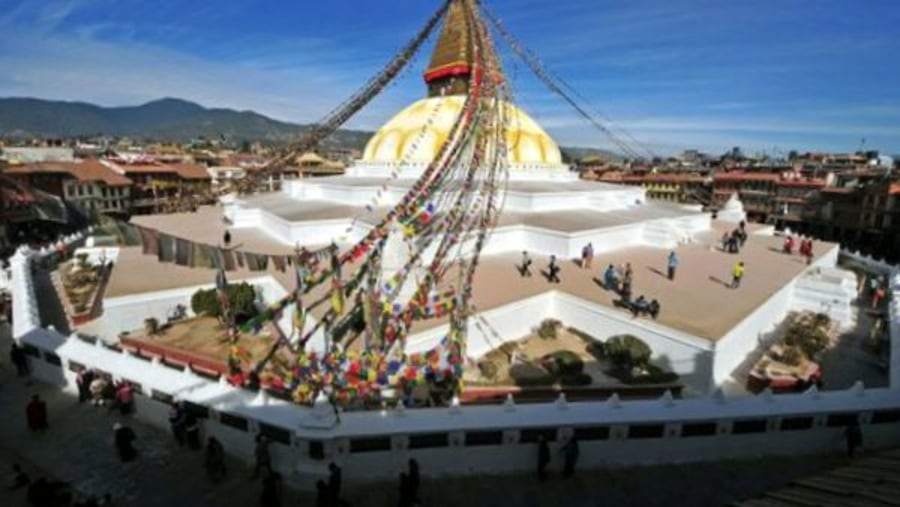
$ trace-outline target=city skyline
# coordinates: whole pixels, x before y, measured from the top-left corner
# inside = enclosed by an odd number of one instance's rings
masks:
[[[797,149],[853,151],[864,137],[867,147],[891,154],[900,152],[900,103],[891,94],[900,82],[900,72],[886,64],[900,47],[890,30],[900,19],[900,8],[883,1],[868,2],[865,9],[842,2],[797,2],[790,11],[772,1],[748,5],[693,2],[687,7],[647,1],[598,6],[579,0],[556,6],[546,2],[498,0],[487,4],[550,69],[573,85],[596,108],[662,155],[694,147],[716,153],[737,145],[749,152]],[[0,65],[9,70],[0,80],[0,96],[32,96],[45,99],[86,101],[106,106],[133,105],[168,95],[210,106],[254,110],[278,120],[311,123],[348,96],[406,42],[436,7],[438,2],[354,2],[281,7],[232,1],[197,8],[173,1],[148,6],[137,3],[88,0],[44,3],[1,1],[0,28],[10,36],[0,39]],[[601,136],[535,80],[524,65],[503,48],[506,75],[513,85],[516,100],[563,145],[610,147]],[[427,62],[419,57],[399,83],[346,126],[373,131],[403,104],[424,94],[421,72]]]

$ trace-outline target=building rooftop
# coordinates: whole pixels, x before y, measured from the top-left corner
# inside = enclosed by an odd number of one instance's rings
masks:
[[[184,179],[191,179],[208,180],[212,178],[204,167],[196,164],[178,163],[121,163],[107,162],[117,171],[124,174],[147,174],[170,173],[175,174]]]
[[[781,254],[781,237],[752,234],[740,255],[727,254],[719,250],[719,237],[735,225],[715,222],[711,231],[699,235],[694,243],[677,247],[680,264],[675,282],[670,282],[665,276],[667,251],[650,247],[629,247],[596,256],[591,271],[581,269],[574,262],[562,262],[561,284],[550,285],[539,272],[549,262],[545,256],[533,256],[535,277],[521,278],[516,268],[521,256],[519,252],[483,256],[474,283],[475,304],[482,312],[549,291],[558,291],[614,309],[616,295],[601,288],[596,280],[608,264],[620,265],[631,261],[634,271],[633,297],[643,294],[649,299],[658,299],[662,308],[658,323],[711,341],[719,339],[803,271],[806,265],[802,257]],[[106,298],[213,283],[215,270],[202,268],[192,268],[157,262],[155,257],[142,255],[140,248],[123,248],[106,288]],[[202,208],[197,220],[185,220],[192,215],[184,214],[135,217],[134,221],[174,235],[219,245],[224,227],[212,208]],[[250,229],[232,229],[232,242],[239,250],[288,255],[294,250]],[[271,262],[267,271],[257,272],[241,269],[227,273],[230,281],[271,275],[288,291],[294,288],[294,275],[288,270],[281,272]],[[739,290],[727,288],[733,266],[739,260],[746,264],[746,275]],[[412,332],[418,332],[446,323],[437,319],[416,322]],[[814,250],[817,257],[836,247],[833,243],[816,242]],[[313,301],[324,295],[326,287],[320,286],[307,299]],[[325,304],[311,312],[320,317]]]
[[[65,173],[82,182],[88,182],[99,181],[111,186],[124,186],[131,185],[132,181],[126,177],[105,166],[95,159],[89,159],[84,161],[74,162],[45,162],[10,166],[5,172],[9,174],[18,174]]]

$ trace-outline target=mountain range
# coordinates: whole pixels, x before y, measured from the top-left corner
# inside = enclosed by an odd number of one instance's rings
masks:
[[[83,102],[53,101],[34,98],[0,98],[0,137],[17,138],[60,138],[102,135],[118,137],[123,136],[144,140],[183,142],[202,137],[209,139],[224,138],[232,142],[249,141],[284,142],[311,128],[311,126],[279,121],[252,111],[240,111],[222,108],[207,108],[192,102],[175,98],[164,98],[136,106],[105,107]],[[341,129],[323,142],[325,148],[363,149],[372,132]],[[561,148],[566,156],[577,159],[593,155],[616,159],[621,157],[606,151],[592,148]]]

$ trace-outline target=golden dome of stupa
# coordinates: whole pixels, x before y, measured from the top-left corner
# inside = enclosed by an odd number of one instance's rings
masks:
[[[379,129],[366,146],[362,161],[370,163],[428,163],[432,161],[446,140],[464,104],[465,98],[462,94],[440,97],[433,97],[420,100],[401,111]],[[522,110],[511,104],[507,104],[507,145],[510,165],[560,165],[562,161],[559,148],[546,132]]]
[[[439,153],[464,105],[472,69],[472,37],[466,25],[464,9],[460,0],[451,2],[439,39],[436,44],[424,76],[430,98],[419,100],[396,115],[377,131],[367,144],[362,159],[362,163],[383,164],[428,164]],[[515,105],[507,104],[507,147],[510,165],[565,170],[558,146],[537,123]]]

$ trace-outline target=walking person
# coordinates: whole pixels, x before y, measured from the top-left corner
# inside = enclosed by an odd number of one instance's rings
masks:
[[[420,469],[417,460],[413,459],[409,459],[408,464],[408,475],[410,495],[414,503],[418,501],[420,482]]]
[[[560,283],[560,279],[558,275],[561,268],[558,266],[556,256],[551,254],[550,261],[548,267],[548,281],[552,283]]]
[[[679,260],[675,252],[676,251],[671,251],[668,257],[667,262],[667,276],[670,281],[674,280],[677,268],[679,264]]]
[[[208,477],[214,483],[218,483],[226,477],[227,473],[225,462],[224,449],[221,443],[214,437],[209,437],[207,441],[205,460],[205,465]]]
[[[26,376],[29,372],[29,368],[28,359],[26,354],[24,348],[14,341],[11,346],[10,353],[10,359],[16,369],[18,377]]]
[[[181,403],[176,403],[170,407],[168,419],[175,440],[179,447],[183,447],[186,442],[186,437],[184,423],[184,411]]]
[[[132,412],[134,404],[134,390],[130,383],[125,381],[117,388],[116,397],[117,402],[121,415],[128,415]]]
[[[589,243],[583,247],[581,253],[581,269],[590,269],[591,267],[594,254],[593,247],[592,243]]]
[[[862,432],[858,420],[854,417],[845,429],[844,434],[846,442],[847,453],[848,457],[852,459],[855,455],[856,449],[862,445]]]
[[[410,482],[408,474],[404,472],[400,474],[399,496],[398,507],[413,507],[415,500],[412,493]]]
[[[342,482],[342,471],[340,467],[333,462],[328,465],[329,470],[328,489],[332,504],[336,506],[340,504],[340,494]]]
[[[570,478],[574,473],[575,466],[579,456],[579,445],[577,440],[573,434],[566,443],[560,450],[564,458],[564,465],[563,478]]]
[[[316,483],[316,507],[333,507],[329,494],[328,485],[322,480],[318,480]]]
[[[36,393],[26,407],[26,418],[28,428],[32,431],[37,431],[46,430],[48,426],[47,405]]]
[[[735,289],[739,288],[740,284],[745,272],[745,267],[742,261],[736,264],[733,269],[732,276],[732,280],[729,288]]]
[[[76,375],[76,383],[79,395],[79,403],[82,403],[91,399],[90,385],[94,378],[93,370],[86,368],[82,368]]]
[[[226,229],[223,236],[223,243],[226,249],[230,246],[231,240],[232,239],[230,231]]]
[[[184,425],[186,441],[188,446],[191,450],[200,450],[202,446],[200,438],[200,431],[198,418],[192,414],[186,412],[184,420]]]
[[[538,474],[538,478],[542,481],[546,479],[546,469],[551,460],[549,445],[543,435],[538,435],[538,464],[537,468]]]
[[[117,422],[113,425],[114,437],[114,444],[117,450],[119,457],[122,462],[129,462],[133,460],[137,457],[137,451],[133,446],[133,442],[137,439],[134,431],[129,427]]]
[[[259,475],[262,469],[266,469],[267,473],[272,473],[271,462],[271,457],[268,438],[263,435],[257,435],[256,440],[256,445],[254,450],[255,466],[252,478],[256,479]]]
[[[260,502],[260,507],[279,507],[282,505],[281,500],[281,478],[280,474],[273,472],[266,474],[263,480],[263,488],[261,493]]]
[[[523,277],[531,277],[532,273],[530,268],[532,264],[532,260],[529,256],[527,251],[522,251],[522,261],[520,267],[520,275]]]

